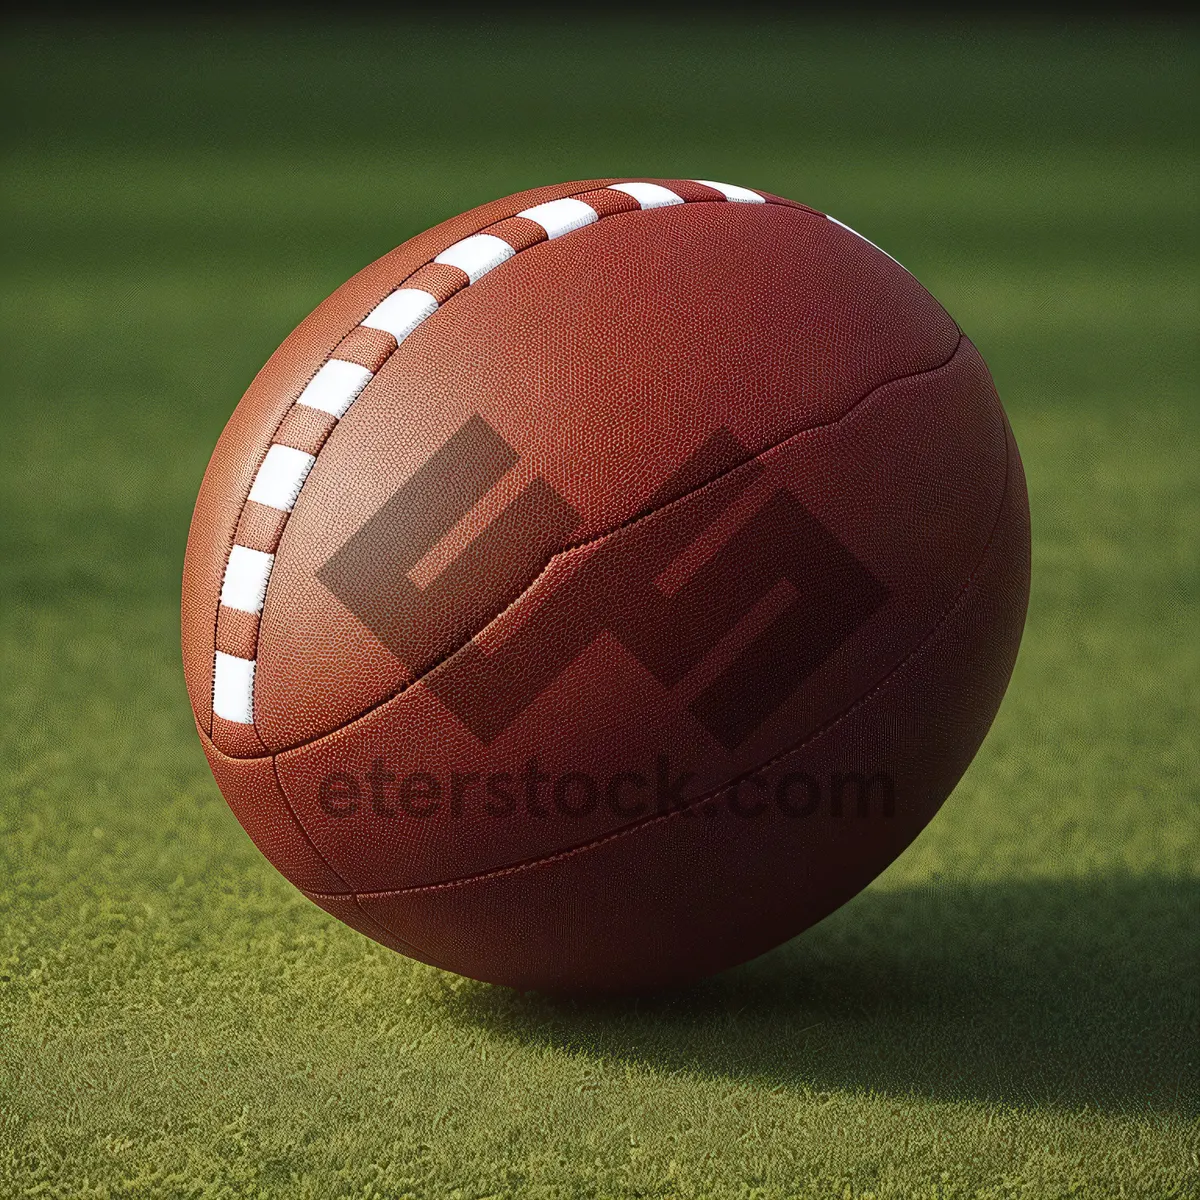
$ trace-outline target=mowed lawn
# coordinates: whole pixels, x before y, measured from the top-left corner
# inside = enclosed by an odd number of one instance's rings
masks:
[[[9,28],[2,57],[11,117],[5,157],[0,592],[0,1195],[51,1197],[907,1197],[1195,1196],[1200,1189],[1197,752],[1200,421],[1196,343],[1195,37],[1189,29],[1050,28],[502,23],[490,24]],[[982,752],[935,822],[882,879],[816,929],[753,964],[679,995],[591,1005],[517,994],[407,962],[323,915],[276,874],[244,835],[214,787],[192,727],[177,653],[179,572],[192,502],[213,443],[248,380],[293,325],[349,274],[421,228],[472,205],[533,184],[612,173],[715,178],[780,192],[833,212],[897,255],[944,302],[989,359],[1025,457],[1034,523],[1034,595],[1010,695]]]

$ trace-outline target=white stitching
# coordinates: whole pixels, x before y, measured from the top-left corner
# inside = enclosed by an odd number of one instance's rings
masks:
[[[473,283],[515,254],[516,250],[500,237],[486,233],[480,233],[454,243],[434,258],[434,263],[455,266],[467,274],[469,283]]]
[[[232,548],[227,564],[220,596],[221,605],[252,614],[261,612],[267,584],[275,556],[236,543]]]
[[[401,287],[390,293],[363,319],[360,325],[390,333],[400,343],[439,307],[435,297],[424,290]]]
[[[297,404],[320,410],[340,419],[373,376],[372,372],[358,364],[332,358],[325,362],[297,399]]]
[[[621,192],[637,200],[643,210],[670,205],[686,203],[683,198],[669,189],[657,184],[642,182],[627,183],[610,185],[609,190]]]
[[[315,461],[315,456],[298,449],[277,442],[270,445],[267,454],[257,472],[249,494],[250,500],[287,512],[292,510],[305,480]]]
[[[517,215],[540,225],[546,232],[548,239],[553,239],[595,222],[599,219],[599,214],[588,204],[572,197],[566,197],[544,203],[522,211]]]

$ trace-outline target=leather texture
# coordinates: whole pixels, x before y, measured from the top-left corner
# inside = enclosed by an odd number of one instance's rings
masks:
[[[403,953],[473,977],[524,987],[617,990],[681,983],[760,954],[825,916],[875,877],[924,827],[967,767],[996,713],[1016,658],[1029,594],[1029,518],[1020,458],[983,359],[913,276],[865,240],[810,209],[765,194],[766,204],[728,202],[707,185],[657,180],[686,202],[648,209],[599,180],[534,190],[474,210],[417,237],[354,277],[299,326],[254,381],[222,436],[201,488],[184,563],[184,670],[201,738],[223,794],[264,855],[328,912]],[[247,498],[270,443],[280,440],[316,457],[288,518]],[[339,421],[293,402],[333,353],[376,373]],[[275,556],[261,614],[233,614],[218,601],[233,541]],[[256,659],[252,725],[212,714],[215,651]],[[396,287],[422,287],[441,305],[400,344],[359,322]],[[433,259],[451,244],[485,229],[497,229],[518,252],[477,281]],[[585,199],[602,219],[551,240],[519,212],[565,195]],[[854,796],[854,780],[880,781],[877,795]]]

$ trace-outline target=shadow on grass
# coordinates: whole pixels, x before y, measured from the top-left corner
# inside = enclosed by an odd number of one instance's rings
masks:
[[[559,999],[473,984],[447,993],[446,1016],[528,1043],[538,1042],[597,1056],[818,1091],[833,1089],[1130,1111],[1197,1112],[1200,973],[1197,939],[1200,883],[1178,879],[1129,877],[1077,882],[1043,881],[866,892],[804,936],[753,963],[682,991],[647,997],[593,1001]]]

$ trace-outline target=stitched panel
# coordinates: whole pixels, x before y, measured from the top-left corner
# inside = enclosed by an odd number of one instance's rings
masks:
[[[589,223],[588,210],[599,219],[621,213],[688,202],[730,202],[717,186],[690,181],[670,181],[670,185],[636,181],[544,203],[525,211],[529,214],[506,218],[447,248],[413,274],[369,313],[361,325],[342,340],[282,419],[257,474],[238,525],[238,542],[250,548],[274,554],[289,514],[319,452],[338,421],[404,338],[456,293],[503,264],[510,257],[553,236],[563,236]],[[234,701],[240,718],[253,713],[253,673],[240,673],[235,689],[246,689],[245,706]],[[214,698],[218,689],[221,657],[214,671]],[[246,647],[245,635],[230,643]],[[214,724],[214,740],[222,747]],[[231,664],[225,663],[228,681]]]

